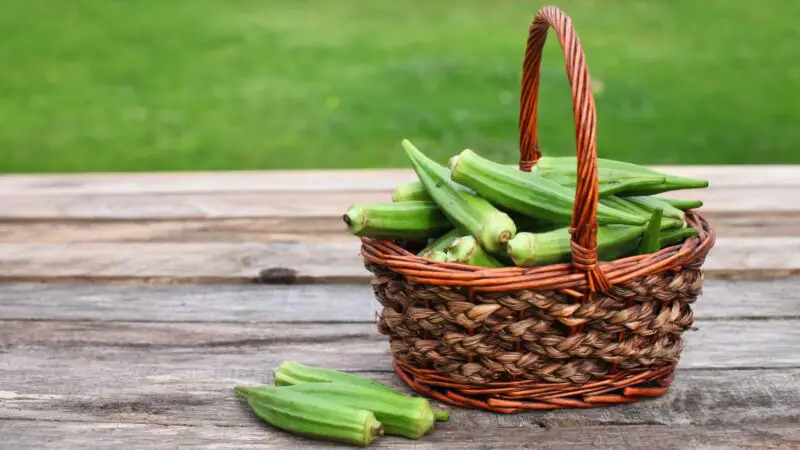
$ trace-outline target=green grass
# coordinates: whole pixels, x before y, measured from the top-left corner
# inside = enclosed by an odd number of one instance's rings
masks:
[[[0,172],[408,167],[398,142],[407,137],[440,162],[466,147],[503,162],[515,161],[520,70],[527,28],[534,12],[547,3],[477,0],[370,0],[69,0],[7,0],[0,3]],[[800,2],[773,0],[759,2],[707,1],[560,0],[556,2],[572,17],[582,41],[597,91],[600,156],[646,163],[800,163],[800,26]],[[569,91],[558,45],[551,32],[543,65],[540,135],[545,154],[574,154],[574,135]]]

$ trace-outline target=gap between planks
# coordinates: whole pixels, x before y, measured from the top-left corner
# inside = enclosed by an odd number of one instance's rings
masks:
[[[92,243],[68,244],[0,244],[0,281],[9,282],[32,281],[154,282],[213,283],[276,283],[367,282],[372,276],[364,267],[359,240],[353,238],[348,241],[240,243],[142,243],[114,244]],[[718,238],[703,267],[707,277],[744,278],[785,276],[800,274],[800,237],[763,238]]]
[[[380,307],[369,284],[272,286],[268,285],[149,285],[94,284],[24,283],[20,284],[0,284],[0,318],[8,320],[78,320],[152,322],[258,322],[262,323],[285,322],[297,323],[306,322],[373,322]],[[702,294],[692,306],[695,319],[747,320],[771,318],[800,318],[800,278],[755,281],[735,281],[709,280],[705,282]]]

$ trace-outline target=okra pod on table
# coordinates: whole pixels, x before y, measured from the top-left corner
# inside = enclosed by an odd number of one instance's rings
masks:
[[[366,446],[383,433],[383,426],[374,413],[366,409],[349,407],[339,402],[334,402],[312,395],[275,388],[267,389],[256,387],[236,386],[235,391],[238,396],[244,398],[255,414],[267,423],[291,433],[321,440],[335,441],[362,446]]]
[[[303,383],[280,387],[268,386],[262,386],[247,388],[249,393],[253,395],[263,393],[268,395],[288,392],[311,396],[317,399],[350,408],[371,411],[381,424],[385,434],[397,435],[413,439],[418,439],[426,434],[434,427],[435,421],[434,413],[428,400],[422,397],[413,397],[395,392],[390,392],[359,385],[337,382],[326,382],[324,383]]]

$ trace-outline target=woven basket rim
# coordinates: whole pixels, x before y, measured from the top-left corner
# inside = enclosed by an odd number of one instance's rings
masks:
[[[361,253],[366,262],[385,266],[394,272],[404,276],[408,281],[443,286],[460,286],[473,288],[476,292],[502,292],[527,289],[538,290],[559,290],[581,298],[589,289],[585,270],[576,270],[569,262],[530,268],[516,267],[489,268],[437,261],[418,256],[389,240],[372,238],[362,238]],[[597,270],[602,271],[612,285],[626,282],[632,279],[694,264],[701,264],[715,242],[716,234],[712,226],[703,216],[692,210],[686,212],[687,225],[698,230],[698,235],[687,238],[684,242],[662,249],[655,253],[627,257],[611,261],[599,261]]]

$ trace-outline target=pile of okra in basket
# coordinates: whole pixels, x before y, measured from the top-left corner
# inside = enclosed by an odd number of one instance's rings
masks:
[[[541,157],[529,173],[512,166],[489,160],[468,149],[452,157],[446,167],[429,158],[405,139],[402,144],[418,177],[418,181],[396,186],[390,203],[353,204],[343,216],[349,231],[356,236],[422,243],[418,256],[432,260],[486,267],[522,266],[534,267],[571,261],[570,234],[569,230],[578,178],[576,157]],[[596,210],[598,257],[603,262],[634,255],[652,253],[696,235],[698,231],[686,223],[685,211],[703,206],[700,200],[667,198],[657,195],[674,190],[705,188],[709,185],[707,180],[670,175],[628,162],[599,158],[599,202]]]

